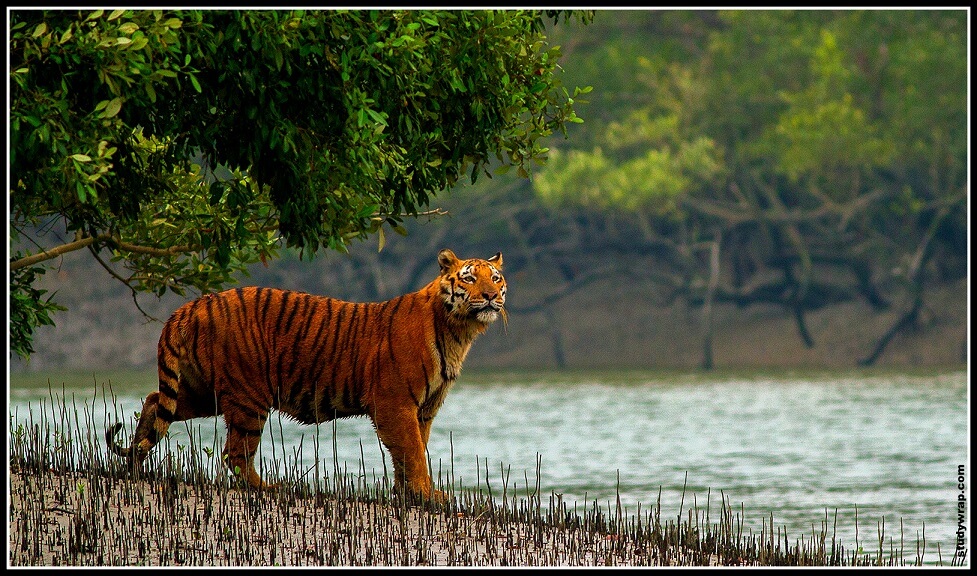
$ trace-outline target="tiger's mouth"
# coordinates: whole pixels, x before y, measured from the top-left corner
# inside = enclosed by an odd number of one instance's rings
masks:
[[[471,315],[480,321],[487,324],[496,321],[501,314],[505,318],[505,312],[502,304],[494,302],[487,302],[483,305],[478,306],[471,308]]]

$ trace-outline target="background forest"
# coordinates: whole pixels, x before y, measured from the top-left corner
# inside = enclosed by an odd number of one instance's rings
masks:
[[[464,258],[504,252],[511,319],[506,330],[494,328],[473,350],[469,366],[505,368],[819,366],[892,365],[902,366],[959,365],[967,361],[969,178],[968,174],[967,12],[962,10],[778,11],[598,11],[592,23],[547,27],[549,42],[562,47],[563,85],[594,88],[577,98],[576,112],[585,120],[546,140],[550,158],[523,178],[511,171],[460,184],[429,202],[448,214],[404,221],[405,236],[387,234],[379,251],[377,237],[353,245],[349,255],[321,253],[311,261],[283,249],[282,258],[253,266],[241,283],[277,286],[356,300],[379,300],[417,289],[436,275],[436,251],[447,246]],[[48,274],[41,284],[69,309],[54,316],[56,326],[39,329],[30,363],[13,358],[13,369],[152,367],[160,325],[139,311],[163,321],[184,299],[174,295],[137,295],[90,262],[66,255],[57,274]]]

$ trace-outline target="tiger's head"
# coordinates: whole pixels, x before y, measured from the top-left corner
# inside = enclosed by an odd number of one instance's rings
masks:
[[[506,298],[506,282],[501,271],[503,261],[501,251],[488,259],[460,259],[449,249],[442,249],[437,256],[440,267],[440,292],[449,313],[457,317],[475,320],[483,324],[493,323],[500,315],[505,323],[507,319],[507,313],[504,307]]]

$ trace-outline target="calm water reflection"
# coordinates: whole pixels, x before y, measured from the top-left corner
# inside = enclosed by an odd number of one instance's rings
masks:
[[[521,495],[537,483],[537,457],[541,463],[538,481],[546,498],[553,491],[581,505],[612,506],[618,496],[632,514],[640,501],[644,511],[661,497],[663,515],[677,514],[684,493],[686,510],[693,503],[716,511],[721,492],[738,511],[742,503],[747,527],[759,532],[761,520],[773,514],[775,525],[786,527],[792,541],[819,528],[828,511],[830,528],[837,510],[839,534],[846,546],[854,545],[857,506],[859,541],[867,550],[877,549],[878,527],[884,516],[886,538],[899,546],[901,520],[906,551],[915,554],[916,539],[925,521],[926,561],[936,561],[937,542],[946,562],[952,556],[956,534],[957,465],[968,464],[968,392],[965,372],[908,376],[904,374],[670,375],[643,373],[580,375],[515,373],[463,375],[435,420],[429,448],[434,470],[453,471],[456,486],[485,485],[486,468],[494,491],[501,491],[503,472],[510,489]],[[266,468],[284,456],[293,461],[301,446],[300,467],[312,466],[316,441],[326,470],[333,470],[333,429],[337,460],[350,471],[364,469],[368,476],[383,475],[385,456],[367,418],[349,419],[315,429],[273,415],[261,445]],[[78,412],[101,428],[106,420],[101,399],[93,402],[93,383],[111,380],[123,415],[140,410],[142,397],[155,387],[151,373],[92,378],[50,378],[59,396],[63,380],[69,397],[92,406]],[[11,379],[11,421],[23,423],[48,395],[46,377],[22,375]],[[223,443],[223,426],[212,419],[193,421],[205,443]],[[173,425],[171,442],[187,443],[187,426]]]

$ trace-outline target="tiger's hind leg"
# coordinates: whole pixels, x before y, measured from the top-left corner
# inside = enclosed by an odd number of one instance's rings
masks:
[[[279,485],[265,483],[255,469],[254,460],[268,414],[267,410],[252,415],[246,414],[241,410],[230,410],[223,413],[228,432],[223,453],[226,465],[236,475],[244,480],[250,487],[267,490],[275,488]]]
[[[149,394],[144,402],[131,445],[127,448],[120,446],[114,442],[114,436],[122,429],[122,424],[118,423],[106,431],[106,439],[111,450],[116,454],[127,458],[130,466],[134,471],[140,470],[143,463],[151,451],[166,434],[170,425],[175,419],[173,412],[176,408],[176,401],[168,398],[167,391],[171,390],[161,379],[160,386],[160,391],[155,391]]]
[[[214,400],[207,401],[194,394],[175,354],[161,351],[158,361],[159,390],[151,393],[146,397],[131,445],[127,448],[114,443],[114,437],[122,428],[121,422],[106,430],[106,439],[112,452],[127,459],[133,471],[139,472],[144,461],[152,450],[166,434],[172,422],[216,414]]]
[[[139,467],[151,451],[166,434],[170,425],[176,418],[178,400],[180,393],[182,377],[178,355],[163,345],[163,339],[167,337],[169,322],[164,328],[157,362],[159,390],[147,396],[133,440],[130,458],[134,468]],[[183,420],[190,416],[185,414]]]

